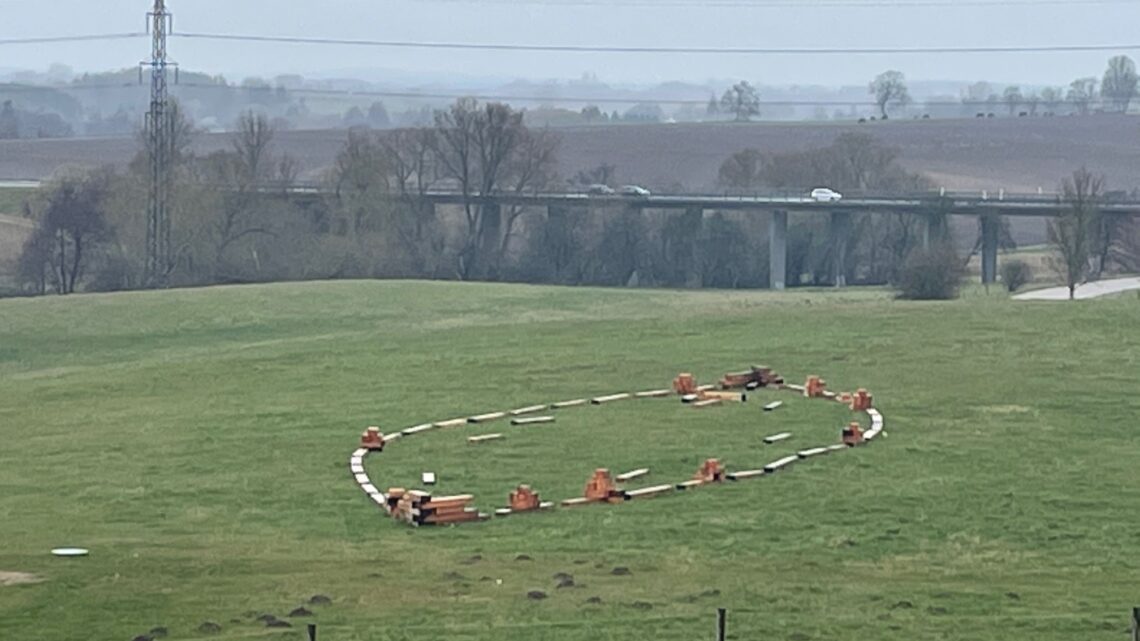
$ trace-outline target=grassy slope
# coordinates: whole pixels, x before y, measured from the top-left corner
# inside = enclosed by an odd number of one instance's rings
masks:
[[[284,614],[311,593],[330,594],[335,605],[315,609],[327,639],[689,639],[710,633],[714,606],[727,606],[735,639],[1119,639],[1134,601],[1140,526],[1135,429],[1140,353],[1134,335],[1140,300],[1130,296],[1084,304],[1015,304],[989,297],[944,304],[898,304],[879,292],[689,293],[410,283],[316,283],[0,302],[0,570],[34,572],[49,579],[40,585],[0,588],[0,639],[128,639],[158,624],[185,640],[204,619],[222,623],[224,639],[261,635],[257,623],[230,623],[250,611]],[[818,371],[839,388],[868,385],[886,417],[889,438],[867,448],[802,464],[785,475],[620,507],[593,507],[448,529],[414,531],[382,519],[354,486],[345,468],[358,431],[371,422],[391,427],[578,395],[662,385],[682,369],[704,378],[761,359],[794,379]],[[847,414],[837,407],[790,401],[786,412],[764,415],[751,403],[699,414],[662,401],[572,410],[551,427],[509,428],[507,440],[475,449],[460,445],[461,433],[430,434],[399,443],[369,463],[379,483],[410,482],[423,468],[438,471],[447,489],[475,489],[481,508],[497,507],[514,481],[530,481],[550,499],[575,493],[595,465],[654,467],[653,482],[680,480],[703,456],[718,455],[738,470],[833,436]],[[66,543],[92,548],[92,557],[72,562],[50,558],[46,549]],[[784,428],[798,433],[795,442],[762,450],[757,437]],[[562,570],[586,587],[556,590],[551,575]],[[533,588],[549,591],[545,602],[524,598]],[[631,567],[632,577],[609,574],[618,565]]]

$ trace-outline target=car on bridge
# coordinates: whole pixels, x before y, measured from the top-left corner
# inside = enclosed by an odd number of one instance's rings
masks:
[[[613,195],[616,193],[614,189],[604,184],[592,184],[587,187],[587,194],[592,195]]]
[[[648,197],[652,194],[648,189],[635,185],[626,185],[619,188],[619,193],[623,196],[644,198]]]
[[[842,194],[828,188],[821,188],[812,189],[810,196],[811,199],[817,202],[836,202],[842,199]]]

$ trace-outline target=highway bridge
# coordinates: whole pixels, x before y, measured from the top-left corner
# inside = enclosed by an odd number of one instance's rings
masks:
[[[1002,217],[1057,217],[1069,207],[1057,194],[959,194],[940,192],[902,196],[860,195],[831,202],[821,202],[800,194],[670,194],[642,196],[596,195],[580,193],[562,193],[504,194],[467,196],[455,191],[429,191],[422,197],[436,205],[461,205],[466,201],[490,209],[490,216],[499,217],[501,206],[544,207],[550,212],[568,208],[659,210],[681,210],[691,213],[709,211],[738,211],[771,213],[769,233],[770,285],[773,289],[783,289],[786,283],[788,214],[807,215],[826,215],[830,217],[832,249],[835,257],[836,273],[832,275],[837,286],[845,286],[845,276],[839,266],[844,266],[853,214],[912,214],[927,217],[923,238],[924,246],[944,231],[940,226],[948,215],[977,217],[981,221],[982,239],[982,283],[996,282],[999,236]],[[1104,216],[1140,216],[1140,201],[1121,200],[1102,203],[1099,208]],[[320,188],[302,188],[319,195]]]
[[[690,213],[709,211],[744,211],[770,214],[770,287],[783,290],[786,282],[787,228],[789,215],[827,215],[830,219],[835,265],[844,265],[853,214],[910,214],[927,217],[923,239],[925,245],[944,230],[938,227],[947,215],[977,217],[982,223],[982,283],[993,283],[996,279],[999,235],[1002,217],[1056,217],[1069,207],[1058,194],[966,193],[936,192],[905,195],[851,194],[836,202],[820,202],[799,193],[770,193],[746,195],[722,194],[654,194],[646,196],[599,195],[576,192],[522,193],[498,193],[490,195],[466,195],[456,189],[425,192],[420,198],[437,206],[459,206],[466,202],[482,207],[492,226],[501,218],[501,207],[545,208],[551,213],[576,208],[596,210],[678,210]],[[1129,217],[1140,216],[1140,201],[1119,199],[1102,203],[1099,208],[1103,215]],[[283,194],[298,200],[319,201],[331,195],[326,186],[312,184],[288,187]],[[34,181],[0,181],[0,188],[26,188],[38,186]],[[844,285],[844,274],[839,269],[833,276],[837,285]],[[282,193],[282,189],[265,187],[265,193]]]

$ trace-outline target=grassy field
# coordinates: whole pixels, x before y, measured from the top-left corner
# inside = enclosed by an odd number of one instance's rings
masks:
[[[0,571],[43,581],[0,588],[0,639],[128,639],[163,625],[174,639],[302,638],[302,618],[290,630],[267,629],[253,617],[264,612],[282,617],[314,594],[328,595],[333,604],[311,607],[327,641],[421,639],[693,639],[712,634],[716,606],[728,607],[730,639],[1064,641],[1121,639],[1137,597],[1140,496],[1137,486],[1140,349],[1135,333],[1140,298],[1132,295],[1080,304],[1022,303],[976,293],[954,303],[902,303],[877,290],[775,294],[606,290],[430,283],[339,282],[0,301]],[[421,422],[591,394],[664,386],[680,370],[702,377],[762,361],[795,380],[819,372],[836,388],[870,387],[885,418],[889,436],[869,446],[799,464],[786,474],[621,506],[593,506],[452,528],[414,530],[381,517],[351,480],[345,465],[361,428],[373,423],[395,430]],[[790,451],[834,439],[849,413],[834,405],[785,397],[786,409],[765,415],[754,402],[699,412],[662,400],[567,410],[554,425],[516,428],[498,424],[416,436],[369,460],[369,472],[380,485],[412,483],[421,470],[436,471],[445,490],[472,490],[484,510],[501,506],[512,484],[529,481],[550,500],[577,494],[593,467],[654,469],[647,483],[682,480],[707,456],[721,456],[732,470],[761,465]],[[55,559],[47,550],[65,544],[91,548],[88,559]],[[464,435],[505,431],[502,441],[468,448]],[[761,446],[760,436],[785,429],[796,434],[786,445]],[[555,589],[558,572],[572,574],[576,587]],[[205,620],[221,625],[219,635],[197,632]]]

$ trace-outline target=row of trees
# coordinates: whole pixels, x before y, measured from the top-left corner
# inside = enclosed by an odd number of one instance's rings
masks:
[[[1103,110],[1126,113],[1137,95],[1139,78],[1134,60],[1122,55],[1111,58],[1101,80],[1094,77],[1077,78],[1066,88],[1045,87],[1039,91],[1023,92],[1020,86],[1009,86],[1000,94],[994,91],[989,83],[981,82],[972,84],[961,97],[961,105],[985,109],[1004,104],[1011,114],[1037,115],[1039,107],[1046,113],[1055,113],[1064,105],[1069,105],[1073,113],[1086,115],[1099,104]],[[761,102],[758,89],[744,80],[727,89],[721,98],[711,97],[707,109],[709,115],[729,114],[737,121],[747,121],[760,115]],[[903,107],[913,102],[904,73],[896,70],[888,70],[875,77],[868,85],[868,93],[872,98],[881,118],[888,119],[890,110]]]
[[[194,130],[176,108],[174,129],[175,169],[172,209],[175,256],[169,281],[175,285],[325,278],[383,277],[506,280],[544,283],[689,287],[764,287],[768,278],[767,220],[753,214],[647,211],[634,207],[542,209],[489,205],[480,195],[540,192],[566,184],[557,171],[558,139],[549,132],[528,128],[519,112],[505,105],[464,100],[434,114],[431,126],[392,131],[352,130],[318,192],[295,191],[298,163],[275,150],[273,125],[265,116],[249,113],[240,117],[230,148],[199,157],[189,151]],[[21,256],[20,273],[23,290],[32,293],[129,289],[143,286],[145,219],[148,174],[145,147],[125,173],[107,170],[65,175],[43,188],[26,213],[38,223]],[[928,189],[928,182],[898,165],[898,152],[863,134],[843,134],[827,147],[792,153],[767,154],[752,148],[735,153],[722,163],[718,177],[724,190],[743,192],[768,189],[803,190],[823,184],[845,191],[907,192]],[[848,283],[891,283],[923,242],[925,218],[946,229],[944,217],[936,210],[912,214],[854,216],[846,253],[836,253],[835,231],[820,217],[797,217],[789,231],[789,284],[828,284],[840,273]],[[1112,238],[1126,237],[1101,225],[1089,245],[1102,266],[1119,259]],[[605,164],[577,172],[572,183],[612,183],[617,167]],[[455,206],[437,209],[424,196],[433,189],[452,189],[460,195]]]

